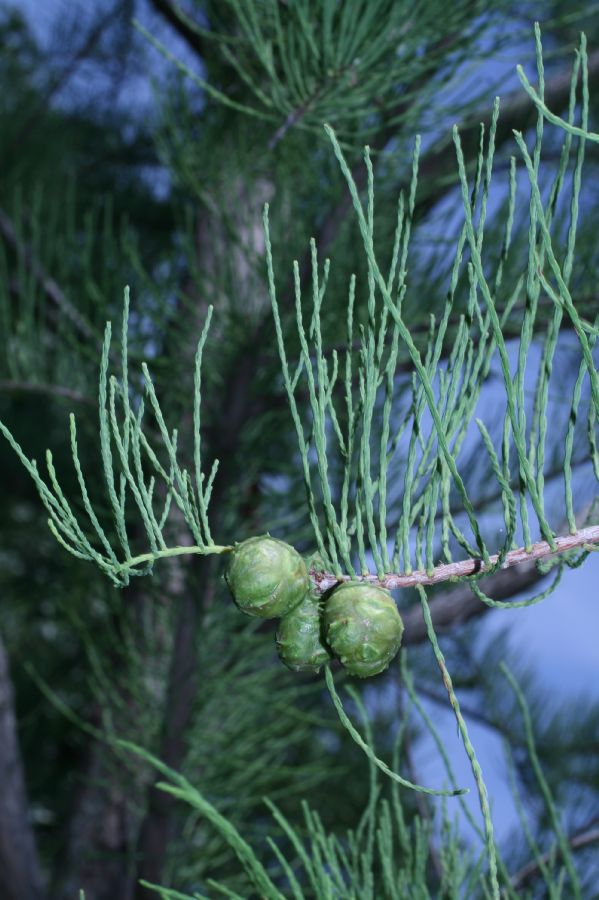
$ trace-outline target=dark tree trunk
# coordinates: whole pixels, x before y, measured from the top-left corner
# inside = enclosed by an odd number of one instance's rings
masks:
[[[36,849],[34,834],[29,820],[27,800],[23,770],[17,736],[14,694],[10,677],[8,660],[4,645],[0,639],[0,895],[3,900],[41,900],[45,895],[42,875]]]
[[[75,801],[75,811],[70,823],[68,842],[68,856],[64,865],[66,877],[61,883],[58,896],[63,900],[75,900],[79,895],[79,890],[85,890],[85,900],[129,900],[131,893],[131,864],[128,860],[128,849],[131,845],[130,799],[114,777],[114,763],[106,758],[111,748],[95,741],[89,748],[89,760],[85,775],[85,780]]]
[[[187,583],[172,591],[171,598],[178,606],[166,698],[162,740],[159,755],[163,763],[176,770],[180,770],[186,755],[186,735],[192,718],[198,686],[198,667],[199,657],[197,642],[203,611],[210,606],[214,595],[216,561],[214,557],[191,557],[188,561],[192,583],[200,587],[197,596]],[[149,892],[139,884],[138,879],[161,884],[169,843],[173,836],[175,800],[166,793],[151,788],[149,796],[148,808],[139,835],[137,855],[138,860],[135,898],[148,900]],[[222,487],[216,493],[212,500],[216,510]]]

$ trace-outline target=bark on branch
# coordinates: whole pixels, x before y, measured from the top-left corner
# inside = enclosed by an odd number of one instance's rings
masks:
[[[493,554],[486,563],[479,559],[468,559],[439,565],[430,571],[418,570],[408,574],[389,573],[382,577],[372,574],[339,577],[326,572],[311,571],[312,580],[318,592],[323,593],[341,582],[353,580],[362,581],[392,590],[411,587],[432,585],[493,570],[499,559],[499,555]],[[503,570],[525,563],[533,563],[537,560],[574,549],[588,549],[599,543],[599,526],[595,525],[579,530],[574,534],[556,537],[553,548],[547,541],[536,542],[529,550],[523,547],[509,551],[499,568]]]

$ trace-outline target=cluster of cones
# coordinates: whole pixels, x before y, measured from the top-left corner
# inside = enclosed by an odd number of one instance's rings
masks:
[[[252,616],[281,619],[276,636],[278,654],[283,663],[293,671],[317,671],[332,658],[337,658],[349,673],[364,678],[383,672],[398,651],[403,633],[403,623],[393,599],[387,590],[363,581],[343,581],[324,595],[320,595],[311,582],[309,569],[318,567],[318,557],[305,559],[289,544],[266,535],[252,538],[236,545],[232,552],[225,578],[236,604],[241,611]]]

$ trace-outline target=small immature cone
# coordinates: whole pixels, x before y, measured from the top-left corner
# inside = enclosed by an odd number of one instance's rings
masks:
[[[327,601],[324,610],[325,637],[330,648],[349,673],[363,678],[375,675],[383,671],[398,652],[404,628],[402,620],[390,593],[385,589],[362,582],[347,582],[334,589]]]
[[[225,578],[236,604],[241,611],[249,615],[265,618],[272,618],[284,616],[300,603],[310,586],[310,582],[305,562],[295,549],[284,542],[266,535],[251,538],[237,545],[232,552]]]
[[[282,662],[293,671],[311,671],[318,672],[323,664],[329,660],[331,655],[323,640],[323,625],[318,594],[310,590],[298,606],[282,618],[276,635],[277,651]]]

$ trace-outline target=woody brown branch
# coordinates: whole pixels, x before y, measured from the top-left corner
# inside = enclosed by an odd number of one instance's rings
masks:
[[[354,576],[336,576],[330,573],[311,570],[310,574],[315,587],[322,594],[341,582],[353,580],[362,581],[392,590],[396,589],[432,585],[482,573],[497,571],[498,554],[490,555],[488,563],[473,558],[440,565],[429,571],[419,570],[404,574],[398,573],[388,573],[381,577],[372,573]],[[579,548],[583,550],[592,548],[599,543],[599,526],[595,525],[580,530],[573,534],[556,537],[553,548],[547,541],[540,541],[527,548],[522,547],[509,552],[498,568],[502,570]]]
[[[552,852],[547,852],[542,854],[539,858],[528,863],[519,870],[512,876],[511,881],[512,887],[517,888],[521,887],[528,881],[535,877],[541,872],[543,865],[547,865],[551,861]],[[568,842],[571,849],[581,849],[599,841],[599,828],[590,828],[581,831],[572,836]],[[560,848],[556,848],[556,853],[558,860],[561,855]]]

